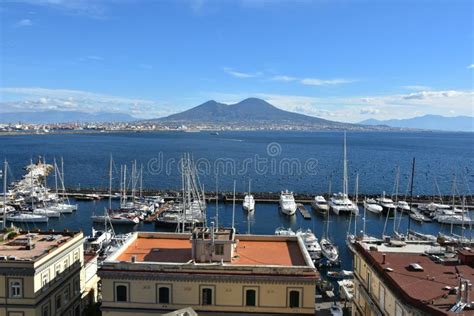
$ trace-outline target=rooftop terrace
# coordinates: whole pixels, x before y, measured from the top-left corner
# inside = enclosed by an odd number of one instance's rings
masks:
[[[22,232],[10,239],[0,241],[0,261],[35,261],[58,248],[63,244],[74,237],[78,233],[52,232],[48,232],[32,233]]]
[[[267,265],[286,266],[307,266],[304,255],[296,238],[268,236],[237,235],[234,256],[231,261],[225,264],[236,265],[259,265],[263,266]],[[191,235],[177,234],[149,233],[138,233],[136,238],[122,251],[118,254],[117,261],[132,261],[132,256],[138,262],[173,263],[186,263],[192,261],[192,244],[190,239]]]
[[[452,291],[459,283],[460,276],[472,281],[474,280],[474,269],[465,265],[445,265],[435,262],[428,256],[423,253],[413,253],[413,247],[408,245],[407,252],[403,252],[404,247],[397,248],[397,251],[380,251],[388,249],[381,247],[377,252],[376,248],[370,249],[362,247],[357,247],[358,251],[365,257],[397,295],[402,297],[412,305],[429,312],[432,314],[449,314],[449,310],[456,302],[456,295]],[[414,269],[412,264],[417,264],[422,268]],[[469,311],[465,310],[465,314],[474,314],[474,311]]]

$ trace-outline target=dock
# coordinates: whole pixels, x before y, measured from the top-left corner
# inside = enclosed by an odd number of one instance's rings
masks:
[[[304,219],[309,220],[311,219],[311,215],[310,213],[303,204],[299,203],[297,204],[297,208]]]

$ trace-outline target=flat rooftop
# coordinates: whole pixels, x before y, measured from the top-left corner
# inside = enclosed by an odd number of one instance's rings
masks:
[[[245,265],[266,265],[289,266],[307,266],[305,259],[296,239],[285,240],[281,238],[266,235],[267,239],[260,236],[246,236],[241,239],[237,236],[237,245],[231,262],[226,262],[226,264]],[[192,260],[192,244],[189,238],[172,238],[166,237],[160,238],[160,234],[152,234],[153,238],[147,237],[142,237],[139,233],[137,237],[129,246],[120,253],[116,259],[118,261],[131,261],[134,255],[137,262],[178,263],[185,263]]]
[[[24,232],[18,233],[18,235],[11,239],[0,241],[0,262],[7,260],[15,261],[19,260],[24,261],[35,261],[57,248],[74,237],[79,233],[49,232],[30,233]]]
[[[435,262],[427,256],[422,253],[402,253],[403,246],[398,251],[392,252],[387,252],[365,249],[360,247],[358,251],[371,263],[394,292],[408,300],[412,304],[421,309],[425,308],[432,309],[438,313],[449,314],[449,309],[456,303],[456,295],[451,294],[449,289],[458,286],[459,282],[459,275],[474,282],[474,269],[465,265],[445,265]],[[416,271],[409,266],[414,263],[420,265],[423,271]],[[474,314],[474,311],[466,311],[464,313]],[[384,254],[386,263],[382,263]],[[387,271],[387,268],[393,269],[393,271]]]

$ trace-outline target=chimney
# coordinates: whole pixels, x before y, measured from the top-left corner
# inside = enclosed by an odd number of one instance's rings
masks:
[[[382,255],[382,264],[385,264],[386,262],[386,255],[384,252]]]
[[[131,258],[131,262],[134,263],[136,262],[136,255],[132,255]]]

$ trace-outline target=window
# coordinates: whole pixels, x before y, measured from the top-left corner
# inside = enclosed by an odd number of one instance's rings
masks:
[[[47,272],[42,275],[42,286],[43,288],[47,288],[48,287],[49,279],[49,273]]]
[[[223,255],[224,253],[224,245],[222,244],[216,244],[215,247],[215,254],[218,255]]]
[[[73,282],[73,290],[74,294],[78,294],[80,291],[80,282],[79,278],[76,278]]]
[[[55,277],[58,277],[60,275],[61,271],[61,265],[59,264],[58,263],[55,267]]]
[[[120,285],[116,286],[116,301],[121,302],[126,302],[128,299],[127,286],[125,285]]]
[[[56,310],[59,310],[60,309],[62,304],[60,303],[62,303],[61,300],[61,296],[60,294],[56,296],[56,300],[55,305]]]
[[[354,260],[353,258],[354,262],[354,270],[357,271],[358,269],[358,262],[357,258],[358,259],[357,255],[354,255]]]
[[[158,302],[162,304],[169,304],[170,302],[170,288],[168,287],[159,287],[159,293]]]
[[[256,291],[253,289],[247,289],[245,293],[245,300],[246,306],[256,306]]]
[[[212,305],[213,303],[213,296],[212,289],[210,288],[206,288],[202,289],[202,305]]]
[[[48,302],[47,304],[42,307],[42,310],[41,315],[44,316],[50,316],[50,306]]]
[[[300,295],[299,291],[293,290],[292,289],[289,293],[289,304],[290,308],[296,308],[300,307]]]
[[[65,259],[64,262],[64,269],[62,270],[66,270],[68,268],[69,264],[69,260],[67,259]]]
[[[367,289],[369,293],[373,292],[371,290],[371,275],[368,271],[367,276]]]
[[[77,250],[74,254],[74,262],[79,260],[79,253]]]
[[[22,285],[21,280],[11,280],[9,281],[10,285],[9,286],[10,290],[9,297],[12,298],[21,298],[22,296]]]
[[[379,285],[379,300],[380,308],[383,310],[385,310],[385,290],[383,286]]]
[[[403,316],[404,314],[403,308],[397,303],[395,305],[395,316]]]
[[[70,294],[70,289],[68,285],[64,290],[63,295],[64,293],[64,302],[65,304],[69,302],[70,296],[69,298]]]

